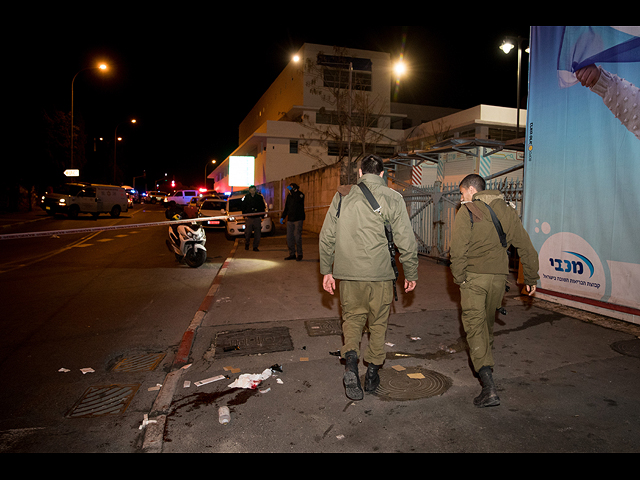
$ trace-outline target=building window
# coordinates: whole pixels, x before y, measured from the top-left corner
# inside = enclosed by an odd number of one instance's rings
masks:
[[[389,158],[395,156],[395,147],[392,145],[374,145],[368,144],[366,147],[366,153],[377,154],[384,158]],[[328,156],[340,156],[340,142],[328,142]],[[352,158],[355,158],[363,153],[362,150],[362,144],[356,143],[352,143],[351,148],[352,154]],[[348,155],[348,146],[347,142],[342,143],[343,155]]]
[[[515,130],[503,129],[499,129],[489,128],[489,134],[488,138],[492,140],[496,140],[505,142],[516,138],[516,134]]]
[[[319,54],[317,60],[317,64],[323,67],[323,75],[324,87],[329,88],[349,89],[349,74],[350,68],[353,68],[352,83],[353,90],[372,91],[372,61],[368,59],[349,57],[334,56]]]
[[[298,140],[290,140],[290,154],[298,154],[299,143]]]

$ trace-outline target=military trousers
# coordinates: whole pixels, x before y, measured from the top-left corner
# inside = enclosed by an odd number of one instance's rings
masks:
[[[360,358],[360,346],[364,328],[368,322],[370,335],[369,342],[364,357],[366,362],[379,366],[383,364],[386,358],[385,344],[390,308],[393,298],[393,281],[379,282],[371,282],[349,281],[341,280],[340,285],[340,298],[342,309],[344,345],[340,352],[343,358],[349,351],[355,351]]]
[[[493,368],[495,364],[493,356],[494,332],[494,327],[496,312],[501,305],[505,294],[506,276],[502,275],[467,273],[467,280],[460,288],[463,326],[467,335],[467,341],[470,351],[470,355],[474,368],[478,372],[485,366]]]

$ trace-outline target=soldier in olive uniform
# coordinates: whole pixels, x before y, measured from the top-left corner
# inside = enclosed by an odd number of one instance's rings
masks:
[[[538,255],[515,209],[510,207],[504,200],[504,195],[498,191],[485,191],[486,181],[476,174],[466,177],[460,184],[463,205],[456,216],[451,242],[451,270],[456,284],[460,286],[463,326],[466,332],[472,362],[483,386],[481,394],[474,401],[474,405],[479,408],[499,406],[500,402],[493,378],[494,357],[493,352],[495,315],[503,300],[509,267],[507,251],[508,245],[516,247],[524,269],[524,279],[530,296],[535,293],[538,280],[539,261]]]
[[[396,275],[392,266],[385,229],[385,222],[391,225],[396,245],[400,253],[400,260],[404,267],[405,291],[409,293],[415,289],[418,278],[417,245],[404,200],[400,194],[385,185],[383,161],[379,156],[370,155],[362,161],[358,186],[341,187],[339,193],[335,196],[327,214],[320,236],[320,266],[324,289],[333,296],[336,286],[336,279],[340,280],[340,298],[343,314],[344,345],[340,353],[346,361],[346,370],[343,378],[347,396],[353,400],[362,400],[364,395],[358,374],[358,360],[363,329],[368,320],[370,334],[369,346],[364,356],[368,366],[365,382],[365,391],[373,393],[380,383],[378,371],[386,359],[385,340]],[[375,212],[360,187],[362,183],[368,188],[381,207],[379,212]]]

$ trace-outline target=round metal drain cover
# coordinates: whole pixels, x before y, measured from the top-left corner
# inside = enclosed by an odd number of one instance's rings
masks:
[[[408,401],[439,396],[443,395],[451,387],[453,383],[451,379],[437,372],[414,367],[400,372],[390,368],[381,369],[379,372],[381,382],[375,394],[384,400]]]
[[[634,340],[623,341],[617,342],[610,346],[615,351],[621,354],[628,356],[640,358],[640,339],[632,339]]]

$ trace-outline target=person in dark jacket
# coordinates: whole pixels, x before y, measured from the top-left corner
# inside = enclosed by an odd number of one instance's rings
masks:
[[[303,223],[306,218],[305,211],[305,195],[299,189],[297,184],[293,183],[287,187],[289,193],[280,222],[282,224],[287,218],[287,241],[289,252],[289,256],[284,260],[295,260],[299,261],[303,260],[302,237]]]
[[[257,192],[256,186],[251,186],[247,195],[243,199],[242,208],[242,212],[245,217],[245,250],[249,249],[252,232],[254,233],[254,237],[253,250],[258,252],[261,238],[262,218],[264,218],[266,211],[266,204],[263,196]]]

